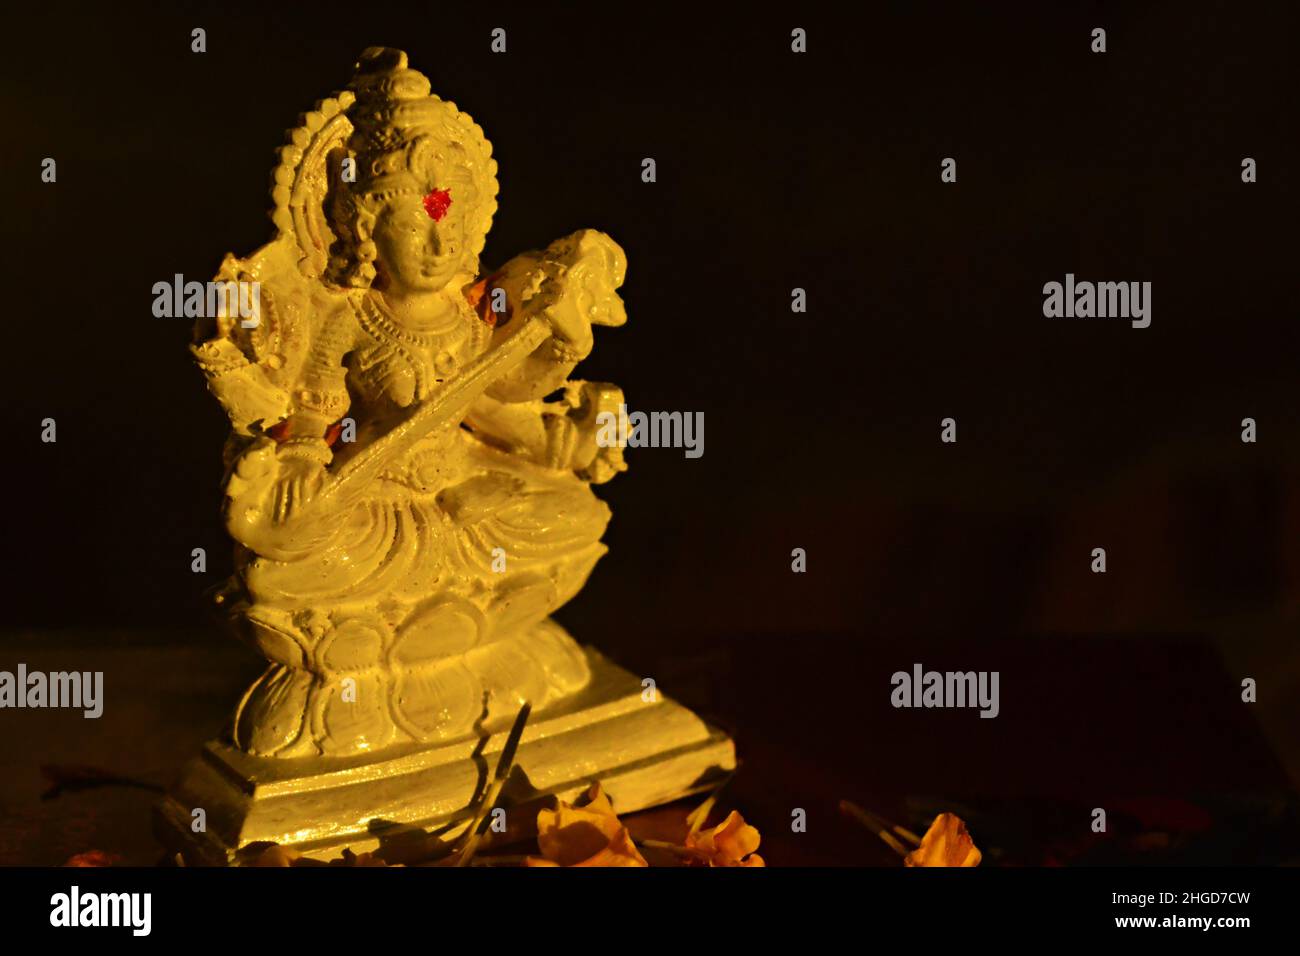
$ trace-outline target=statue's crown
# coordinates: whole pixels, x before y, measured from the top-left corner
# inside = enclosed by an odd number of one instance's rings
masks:
[[[491,157],[491,145],[470,116],[457,109],[455,104],[430,93],[430,82],[423,74],[408,67],[407,55],[401,50],[373,46],[362,53],[349,86],[357,98],[347,112],[355,128],[348,143],[357,160],[357,189],[367,193],[423,192],[438,184],[428,181],[431,160],[453,165],[468,174],[481,201],[494,204],[496,163]]]

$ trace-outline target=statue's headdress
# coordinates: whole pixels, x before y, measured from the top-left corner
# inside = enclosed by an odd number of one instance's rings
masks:
[[[354,128],[347,140],[347,153],[355,162],[356,182],[336,184],[343,201],[336,211],[336,220],[354,219],[361,207],[404,193],[427,195],[432,189],[450,190],[450,203],[461,203],[470,217],[465,224],[474,256],[479,254],[496,209],[497,165],[491,154],[491,146],[480,127],[454,104],[430,93],[430,83],[422,73],[409,68],[406,53],[393,48],[373,47],[363,51],[347,90],[355,97],[346,112]],[[365,235],[352,237],[360,245],[361,259],[369,258]],[[370,271],[363,262],[360,272]]]
[[[348,112],[355,128],[348,143],[357,160],[357,191],[380,194],[422,188],[423,192],[438,184],[421,179],[431,160],[465,169],[484,193],[478,198],[493,202],[496,194],[496,163],[491,157],[491,145],[474,121],[450,102],[430,94],[430,83],[424,75],[407,67],[407,54],[396,49],[371,47],[362,54],[349,87],[357,97]]]

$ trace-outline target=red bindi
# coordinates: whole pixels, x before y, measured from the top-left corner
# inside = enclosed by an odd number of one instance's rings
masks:
[[[434,188],[423,200],[424,207],[429,216],[436,222],[441,220],[445,215],[452,201],[449,190]]]

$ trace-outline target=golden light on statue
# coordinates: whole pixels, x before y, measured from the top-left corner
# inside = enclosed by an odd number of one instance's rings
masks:
[[[594,345],[593,327],[623,325],[624,251],[601,231],[582,230],[489,271],[478,261],[496,209],[496,166],[488,139],[468,115],[436,96],[400,50],[373,48],[364,51],[348,89],[319,103],[290,134],[273,177],[275,239],[245,258],[226,257],[216,281],[254,289],[255,315],[200,320],[191,351],[231,422],[225,450],[225,524],[236,545],[236,573],[218,597],[233,622],[270,665],[238,704],[228,737],[208,743],[158,809],[158,833],[186,863],[241,863],[267,842],[317,859],[374,849],[396,834],[434,834],[444,844],[468,828],[485,791],[483,764],[501,754],[520,708],[531,707],[498,802],[503,808],[574,799],[597,781],[620,814],[707,790],[736,765],[728,737],[568,635],[550,616],[582,588],[606,548],[601,539],[611,511],[591,490],[626,469],[621,447],[597,440],[598,418],[624,404],[618,387],[568,378]]]

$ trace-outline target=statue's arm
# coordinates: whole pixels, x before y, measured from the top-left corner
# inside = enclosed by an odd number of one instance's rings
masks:
[[[623,393],[616,386],[574,380],[565,384],[561,398],[555,401],[503,402],[488,395],[481,396],[471,407],[464,421],[473,433],[486,443],[549,468],[573,471],[586,480],[598,483],[606,481],[625,468],[621,447],[601,443],[602,413],[617,416]]]
[[[622,325],[627,318],[617,291],[623,280],[627,261],[620,247],[608,236],[595,230],[582,230],[554,242],[545,251],[525,253],[507,262],[495,276],[492,286],[505,292],[508,312],[499,318],[493,340],[509,335],[513,326],[525,318],[545,314],[553,334],[520,364],[493,384],[488,391],[489,397],[504,403],[522,403],[539,399],[564,386],[575,366],[589,355],[594,344],[593,325]]]
[[[542,412],[546,402],[537,400],[514,403],[504,402],[483,394],[473,403],[463,422],[479,437],[488,444],[539,462],[545,457],[546,431]]]
[[[288,523],[310,503],[328,481],[328,470],[335,457],[330,432],[348,412],[350,401],[345,383],[347,357],[356,345],[356,329],[348,320],[351,314],[336,303],[315,303],[319,311],[312,335],[285,386],[290,402],[287,413],[276,421],[264,423],[232,472],[226,491],[231,504],[227,511],[227,528],[235,539],[260,552],[269,530]]]

